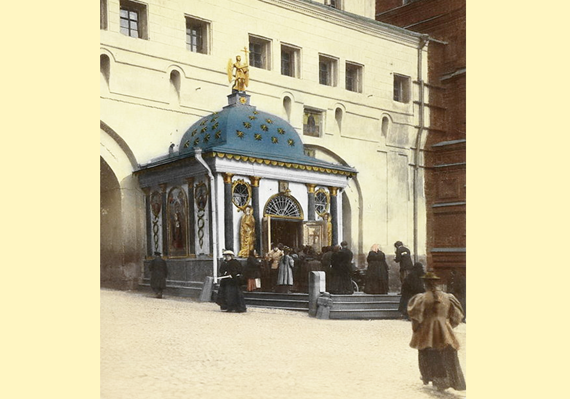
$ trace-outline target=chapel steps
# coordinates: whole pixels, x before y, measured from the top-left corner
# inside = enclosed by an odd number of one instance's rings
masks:
[[[400,296],[395,294],[373,294],[355,293],[351,295],[331,295],[331,303],[329,319],[399,319],[403,317],[398,310]],[[266,292],[257,292],[244,292],[245,301],[247,306],[279,309],[309,312],[309,298],[308,294],[298,293],[290,293],[290,294]]]
[[[308,312],[309,308],[309,295],[305,293],[288,293],[257,292],[244,292],[245,301],[247,306],[255,307],[272,308],[297,311],[303,311]]]

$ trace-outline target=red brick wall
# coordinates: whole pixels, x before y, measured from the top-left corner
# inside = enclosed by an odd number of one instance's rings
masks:
[[[445,277],[451,268],[464,268],[466,261],[465,253],[457,250],[466,246],[466,148],[465,141],[449,145],[433,145],[439,143],[466,139],[466,0],[419,0],[405,5],[399,0],[377,0],[376,4],[377,20],[418,32],[427,34],[432,38],[446,43],[430,42],[428,49],[428,84],[429,91],[428,106],[430,110],[430,127],[425,148],[425,161],[426,165],[425,184],[427,215],[427,240],[428,266],[437,269]],[[447,253],[440,248],[450,248]],[[432,252],[433,248],[440,249]]]

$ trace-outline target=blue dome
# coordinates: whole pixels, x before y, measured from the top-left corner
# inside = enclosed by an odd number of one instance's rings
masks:
[[[249,95],[244,92],[235,92],[228,96],[229,104],[220,111],[203,117],[192,125],[184,134],[181,140],[177,158],[183,158],[194,155],[194,148],[199,147],[205,153],[212,153],[216,156],[259,163],[263,162],[267,164],[317,171],[325,173],[339,173],[350,176],[355,174],[356,170],[348,166],[334,164],[307,156],[304,152],[303,144],[296,130],[287,122],[281,118],[263,111],[259,111],[249,104]]]
[[[249,105],[246,97],[239,97],[246,99],[245,104],[236,103],[226,106],[222,111],[213,113],[202,118],[191,126],[183,136],[179,148],[180,154],[193,153],[194,147],[200,147],[204,152],[211,151],[248,155],[256,157],[284,160],[297,161],[306,160],[301,139],[293,127],[283,119],[271,114],[258,110],[253,106]]]

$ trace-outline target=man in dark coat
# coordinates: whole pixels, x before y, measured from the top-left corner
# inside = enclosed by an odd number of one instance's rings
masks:
[[[149,266],[150,276],[150,285],[156,296],[156,298],[162,298],[162,293],[166,286],[166,279],[168,274],[167,265],[165,261],[161,257],[161,253],[157,251],[154,253],[155,257],[151,262]]]
[[[410,273],[406,277],[402,285],[400,302],[398,309],[404,318],[408,318],[407,307],[409,301],[414,295],[425,292],[424,282],[421,276],[425,275],[422,263],[416,262],[413,267]]]
[[[413,267],[413,263],[411,257],[411,253],[409,249],[403,245],[402,241],[396,241],[394,245],[396,249],[395,253],[396,255],[394,261],[400,264],[400,279],[402,285],[406,277],[409,274]]]
[[[353,254],[350,250],[346,241],[343,241],[338,252],[333,252],[331,260],[331,283],[328,292],[332,294],[354,294],[354,288],[352,284],[352,262]]]
[[[220,284],[217,299],[217,303],[222,311],[241,313],[246,312],[245,298],[241,289],[241,282],[243,273],[241,264],[238,260],[234,259],[234,253],[230,250],[223,251],[224,260],[220,267]]]

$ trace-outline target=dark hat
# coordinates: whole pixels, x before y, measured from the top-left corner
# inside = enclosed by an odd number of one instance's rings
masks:
[[[420,278],[423,278],[425,280],[440,280],[440,277],[439,277],[433,272],[430,271],[425,274],[425,275]]]
[[[156,252],[155,250],[154,255],[160,256],[161,254],[161,252],[157,251]]]
[[[401,246],[404,244],[400,241],[396,241],[394,244],[395,247]]]
[[[344,247],[344,246],[348,246],[348,243],[345,241],[343,241],[339,244]]]

